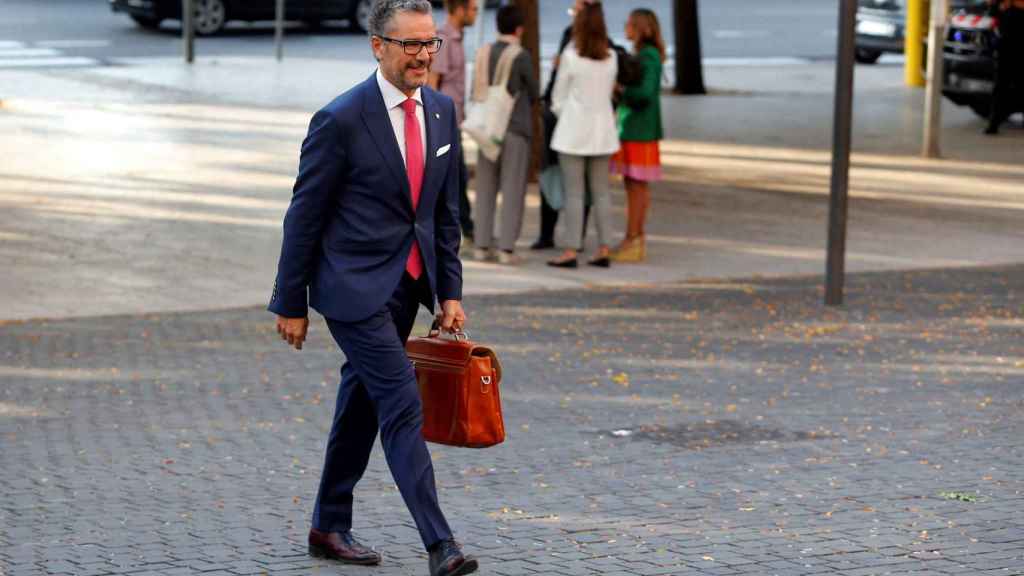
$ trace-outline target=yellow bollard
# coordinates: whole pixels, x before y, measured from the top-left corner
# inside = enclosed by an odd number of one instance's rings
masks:
[[[905,57],[905,82],[907,86],[925,86],[924,66],[924,41],[929,2],[925,0],[906,0],[905,43],[904,49]]]

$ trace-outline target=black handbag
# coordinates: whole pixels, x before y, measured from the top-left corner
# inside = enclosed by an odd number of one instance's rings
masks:
[[[642,83],[644,71],[641,59],[637,56],[628,52],[625,48],[616,45],[614,47],[617,57],[617,62],[618,68],[616,80],[618,84],[625,87],[636,86]]]

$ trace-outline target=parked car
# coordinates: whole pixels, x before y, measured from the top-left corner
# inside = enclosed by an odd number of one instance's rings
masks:
[[[856,19],[856,46],[855,57],[857,62],[871,64],[877,62],[883,53],[902,53],[904,49],[905,0],[859,0]]]
[[[944,46],[943,95],[957,105],[970,107],[979,116],[988,118],[992,105],[992,93],[995,83],[996,61],[995,54],[998,48],[999,38],[998,20],[988,14],[983,0],[962,8],[951,18]],[[1019,95],[1012,100],[1019,104],[1014,112],[1024,112],[1024,95]]]
[[[858,63],[871,64],[876,63],[883,53],[903,53],[905,40],[906,0],[858,0],[856,23],[856,46],[855,57]],[[981,3],[987,0],[951,0],[951,8],[953,12]]]
[[[256,21],[275,19],[276,0],[194,0],[195,6],[194,20],[196,33],[204,36],[218,33],[229,20]],[[373,0],[285,0],[285,19],[303,21],[313,26],[318,26],[325,20],[347,20],[353,28],[363,31],[368,29],[369,15]],[[164,19],[182,19],[182,0],[109,0],[112,11],[126,13],[141,27],[156,29]],[[488,8],[498,6],[499,0],[487,0],[486,4]],[[435,6],[443,6],[443,0],[431,0]]]
[[[194,19],[196,34],[201,35],[211,35],[220,31],[229,20],[255,21],[275,19],[275,0],[194,0]],[[325,20],[334,19],[348,20],[353,27],[363,30],[367,27],[372,0],[285,0],[285,19],[303,21],[315,27]],[[182,19],[182,0],[108,0],[113,11],[126,13],[139,25],[146,28],[157,28],[164,19]]]

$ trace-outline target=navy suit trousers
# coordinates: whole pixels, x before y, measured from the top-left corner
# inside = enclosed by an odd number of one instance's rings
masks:
[[[365,471],[379,427],[384,452],[393,477],[427,548],[452,535],[438,502],[431,458],[422,435],[422,406],[414,371],[405,351],[405,345],[414,323],[419,305],[430,300],[430,289],[424,276],[414,281],[407,273],[385,307],[367,319],[356,322],[327,321],[330,332],[348,359],[341,369],[341,379],[332,429],[329,437],[321,482],[313,515],[313,528],[329,532],[344,532],[352,527],[353,489]]]

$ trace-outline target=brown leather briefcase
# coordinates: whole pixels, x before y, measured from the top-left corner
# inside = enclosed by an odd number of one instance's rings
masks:
[[[501,365],[493,349],[472,343],[465,335],[457,334],[455,339],[442,338],[435,325],[428,336],[410,338],[406,346],[407,354],[414,365],[422,401],[424,421],[423,432],[425,439],[430,442],[463,447],[482,448],[502,443],[505,436],[499,389]]]

